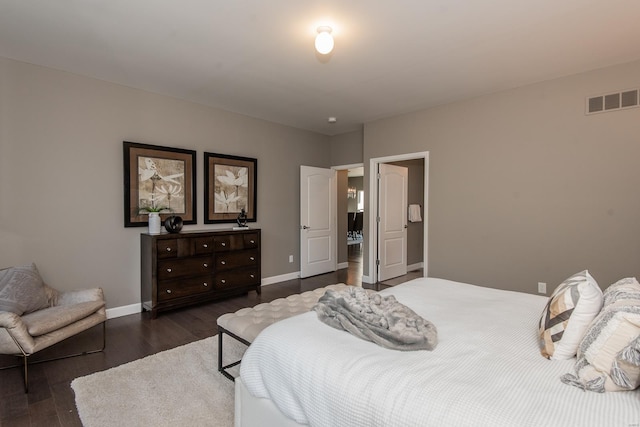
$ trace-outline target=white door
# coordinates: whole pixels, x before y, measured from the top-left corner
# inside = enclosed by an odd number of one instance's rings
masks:
[[[385,164],[379,164],[378,190],[379,194],[378,251],[378,280],[381,281],[407,274],[407,232],[408,168]]]
[[[300,262],[300,274],[302,278],[337,270],[336,254],[337,250],[336,234],[337,224],[337,210],[336,206],[337,196],[337,188],[335,176],[335,170],[304,166],[301,166],[300,175],[300,245],[301,249]]]

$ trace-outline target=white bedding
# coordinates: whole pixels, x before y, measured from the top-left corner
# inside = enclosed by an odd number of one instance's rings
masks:
[[[640,391],[603,393],[585,392],[560,382],[559,377],[572,370],[575,359],[564,361],[550,361],[540,355],[537,340],[537,322],[546,301],[545,297],[474,286],[440,279],[423,278],[384,290],[382,294],[390,294],[438,327],[438,344],[435,350],[403,352],[386,349],[325,325],[318,320],[314,311],[277,322],[263,331],[245,353],[241,366],[241,379],[252,396],[270,399],[284,415],[300,423],[315,426],[591,426],[640,426]]]

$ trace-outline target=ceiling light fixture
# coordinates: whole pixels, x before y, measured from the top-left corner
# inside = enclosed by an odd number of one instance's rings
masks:
[[[315,40],[315,47],[318,52],[323,55],[327,54],[331,52],[334,46],[334,42],[333,38],[331,34],[332,28],[328,26],[319,26],[317,29],[318,34]]]

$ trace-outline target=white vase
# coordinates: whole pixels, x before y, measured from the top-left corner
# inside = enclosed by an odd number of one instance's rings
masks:
[[[160,234],[161,232],[161,225],[160,214],[157,212],[149,212],[148,229],[148,233],[151,234]]]

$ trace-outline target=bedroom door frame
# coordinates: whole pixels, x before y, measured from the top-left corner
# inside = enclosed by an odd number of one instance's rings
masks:
[[[378,198],[377,177],[378,165],[382,163],[387,163],[407,160],[424,159],[424,185],[423,228],[423,277],[428,277],[428,210],[429,206],[428,191],[429,163],[429,151],[424,151],[369,159],[369,167],[365,174],[368,175],[369,195],[368,222],[367,220],[369,240],[367,244],[368,260],[368,276],[363,275],[363,281],[374,284],[378,282],[378,270],[376,267],[376,259],[378,259],[378,249],[377,245],[378,237],[377,216],[379,199]]]

